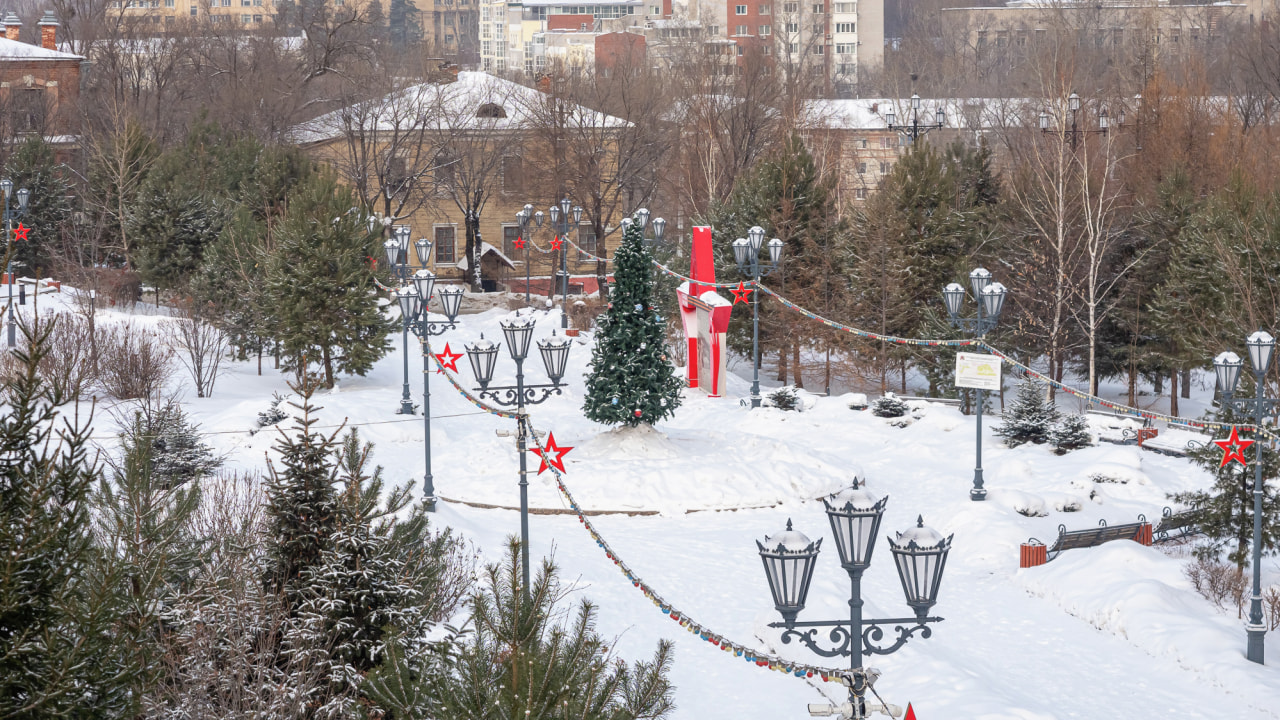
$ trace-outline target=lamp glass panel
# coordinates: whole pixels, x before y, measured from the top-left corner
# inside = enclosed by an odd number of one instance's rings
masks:
[[[418,295],[424,302],[429,303],[433,292],[436,279],[436,275],[430,271],[425,269],[416,271],[412,279]]]
[[[982,292],[991,280],[991,273],[984,268],[979,267],[970,272],[969,276],[973,295],[976,300],[980,300],[982,296]]]
[[[398,242],[392,239],[387,239],[383,244],[385,253],[390,266],[394,266],[398,264],[397,262],[400,248]]]
[[[943,290],[944,301],[948,314],[953,317],[958,316],[960,312],[965,292],[964,287],[956,283],[950,283]]]
[[[780,260],[783,247],[783,241],[777,237],[770,240],[768,245],[770,260],[771,264],[776,265]]]
[[[433,243],[425,238],[420,238],[414,245],[415,251],[420,265],[424,267],[429,264],[431,253]]]
[[[650,211],[646,208],[640,208],[635,213],[635,217],[640,226],[641,230],[643,230],[647,227],[650,216]]]
[[[508,344],[508,348],[512,358],[518,360],[523,360],[528,354],[535,324],[532,318],[522,318],[499,323]]]
[[[763,244],[765,233],[764,229],[759,226],[753,226],[748,232],[748,239],[754,252],[758,253]]]
[[[451,322],[457,317],[463,295],[463,289],[457,286],[448,286],[440,289],[438,294],[442,307],[444,313]]]
[[[1265,374],[1269,369],[1275,349],[1275,339],[1269,333],[1260,330],[1250,335],[1246,342],[1253,370],[1257,374]]]
[[[1237,386],[1242,365],[1242,361],[1235,353],[1228,351],[1220,354],[1215,358],[1214,365],[1219,389],[1227,395],[1234,394]]]
[[[662,242],[665,234],[666,220],[659,216],[652,221],[654,232],[654,237],[657,242]]]

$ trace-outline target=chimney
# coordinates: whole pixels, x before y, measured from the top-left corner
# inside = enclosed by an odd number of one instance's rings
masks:
[[[6,39],[16,41],[19,39],[19,34],[21,26],[21,21],[15,13],[9,12],[3,21],[4,29],[4,35]]]
[[[40,28],[41,40],[41,47],[50,50],[56,50],[56,34],[58,27],[58,22],[55,17],[52,10],[46,11],[38,24]]]

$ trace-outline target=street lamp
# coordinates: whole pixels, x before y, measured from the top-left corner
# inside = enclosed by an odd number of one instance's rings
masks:
[[[530,283],[530,268],[528,243],[530,230],[529,223],[534,222],[534,232],[542,227],[544,217],[544,213],[540,211],[535,212],[533,204],[526,204],[516,215],[520,230],[521,250],[523,254],[523,262],[525,267],[526,281],[526,302],[531,304]]]
[[[529,597],[530,581],[528,515],[527,446],[529,429],[524,406],[543,403],[552,395],[562,394],[562,382],[572,341],[567,337],[553,335],[537,343],[550,384],[525,385],[522,365],[529,353],[535,322],[532,317],[517,317],[500,323],[510,355],[516,364],[516,386],[491,386],[499,345],[483,338],[464,347],[477,382],[479,397],[506,407],[516,406],[518,418],[517,447],[519,459],[519,471],[522,567],[525,599]]]
[[[1222,353],[1213,361],[1224,404],[1251,416],[1255,429],[1260,428],[1264,417],[1272,413],[1280,403],[1280,399],[1264,397],[1264,378],[1272,363],[1276,342],[1269,333],[1259,330],[1248,337],[1246,344],[1256,383],[1254,398],[1234,398],[1243,363],[1235,353],[1228,351]],[[1262,513],[1263,493],[1263,439],[1259,436],[1256,441],[1255,475],[1253,485],[1253,500],[1252,592],[1247,630],[1247,660],[1260,664],[1264,664],[1264,640],[1266,629],[1263,614],[1261,592]]]
[[[409,274],[408,250],[411,231],[409,225],[398,225],[393,228],[394,238],[386,240],[383,244],[389,267],[399,286],[399,290],[393,291],[393,297],[405,290]],[[412,318],[404,312],[404,305],[401,301],[402,315],[402,349],[403,373],[402,396],[397,414],[415,415],[410,395],[408,371],[407,338]],[[423,237],[413,244],[420,265],[425,269],[430,257],[432,243]],[[370,218],[370,227],[375,227],[376,219]],[[425,297],[429,300],[430,291]]]
[[[562,329],[568,328],[567,296],[568,282],[567,259],[567,239],[570,227],[570,216],[575,227],[580,223],[583,210],[580,206],[571,206],[571,202],[566,196],[556,205],[552,205],[549,209],[550,219],[553,227],[559,234],[562,240],[561,244],[560,269],[558,273],[562,290]]]
[[[765,232],[761,226],[753,226],[748,232],[748,238],[737,238],[732,244],[736,263],[741,274],[753,280],[755,290],[751,293],[753,314],[753,380],[751,392],[751,408],[757,408],[761,406],[759,379],[760,366],[758,328],[759,284],[762,277],[767,277],[778,269],[784,242],[776,237],[768,242],[769,265],[763,268],[758,258]]]
[[[939,106],[934,113],[935,123],[920,123],[921,98],[917,94],[913,94],[910,99],[910,106],[911,118],[909,124],[901,125],[895,125],[896,115],[892,108],[885,116],[887,125],[890,130],[897,130],[911,138],[913,144],[922,136],[934,129],[944,128],[946,117],[944,110]]]
[[[1069,129],[1061,129],[1054,127],[1047,112],[1042,111],[1039,117],[1039,127],[1044,134],[1060,132],[1067,137],[1073,151],[1077,148],[1078,143],[1084,135],[1093,133],[1108,134],[1110,127],[1111,121],[1105,108],[1098,113],[1098,129],[1078,128],[1077,115],[1081,108],[1082,102],[1080,96],[1073,91],[1067,98],[1067,107],[1070,114],[1070,124]],[[1123,112],[1119,123],[1123,124]]]
[[[865,717],[864,695],[879,673],[873,669],[863,669],[863,656],[887,655],[897,651],[917,632],[926,639],[932,634],[928,625],[943,619],[927,615],[936,601],[952,539],[924,526],[920,517],[917,525],[888,538],[907,604],[914,610],[914,618],[864,619],[862,614],[861,577],[870,565],[876,539],[888,498],[878,498],[855,480],[852,486],[823,500],[841,561],[850,578],[849,620],[797,621],[798,614],[804,609],[822,539],[811,541],[788,522],[786,530],[756,542],[776,608],[784,620],[768,626],[783,629],[783,644],[796,640],[820,657],[850,657],[850,701],[855,719]],[[883,626],[892,625],[897,636],[890,645],[875,644],[886,634]],[[817,638],[819,629],[827,629],[832,648],[820,647]]]
[[[16,324],[13,294],[13,288],[16,280],[14,270],[15,262],[13,250],[13,234],[12,219],[25,214],[29,203],[30,191],[25,188],[18,189],[16,193],[18,204],[17,209],[11,209],[10,200],[13,190],[13,183],[9,178],[5,178],[0,181],[0,188],[3,192],[4,198],[4,211],[3,218],[6,229],[8,263],[6,271],[8,288],[8,325],[7,340],[9,348],[14,348],[16,344]]]
[[[424,499],[429,511],[434,511],[436,502],[434,490],[431,455],[430,374],[427,339],[456,327],[455,323],[463,295],[462,287],[455,286],[444,287],[434,291],[439,300],[447,320],[430,320],[429,305],[437,278],[430,270],[423,268],[414,274],[411,284],[398,290],[396,294],[403,316],[414,333],[422,342],[424,393],[423,415],[425,456]],[[429,254],[431,246],[428,242],[425,252]]]
[[[966,290],[959,283],[951,283],[943,289],[944,303],[952,326],[971,332],[977,337],[983,337],[997,325],[1003,306],[1007,291],[1001,283],[992,281],[991,273],[984,268],[976,268],[968,275],[977,310],[976,318],[959,317]],[[971,500],[978,501],[985,500],[986,492],[984,485],[982,463],[982,420],[984,400],[984,390],[975,388],[976,407],[975,464],[973,487],[970,491]]]

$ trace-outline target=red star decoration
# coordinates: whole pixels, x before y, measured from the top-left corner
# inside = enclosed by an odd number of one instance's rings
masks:
[[[570,446],[562,447],[557,445],[554,437],[554,433],[550,433],[548,437],[545,450],[535,447],[530,450],[536,454],[541,458],[541,464],[537,474],[542,474],[549,466],[554,467],[562,473],[566,472],[563,462],[564,455],[574,448]],[[549,457],[552,455],[556,457]]]
[[[513,246],[518,249],[524,249],[525,245],[524,237],[518,236],[514,242],[513,241]]]
[[[733,305],[740,303],[738,302],[749,303],[750,301],[749,296],[753,290],[750,288],[746,288],[743,282],[740,282],[736,288],[731,288],[731,291],[735,298]]]
[[[443,372],[444,369],[448,369],[455,373],[459,372],[456,366],[457,360],[461,358],[462,354],[452,352],[448,343],[446,345],[442,353],[434,354],[440,366],[437,370],[437,373]]]
[[[556,235],[551,242],[551,248],[554,250],[560,250],[562,245],[562,241],[560,237]]]
[[[28,234],[31,228],[25,227],[21,221],[18,227],[13,230],[15,241],[28,241]]]
[[[1233,426],[1230,437],[1225,440],[1215,440],[1213,443],[1223,449],[1225,454],[1220,466],[1221,467],[1234,460],[1238,460],[1241,464],[1247,466],[1247,462],[1242,451],[1255,442],[1251,440],[1242,440],[1238,438],[1238,429]]]

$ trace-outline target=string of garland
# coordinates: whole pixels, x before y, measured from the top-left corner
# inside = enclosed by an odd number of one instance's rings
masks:
[[[781,672],[800,678],[821,678],[822,682],[842,681],[848,670],[815,666],[784,659],[771,654],[731,640],[700,623],[664,599],[629,567],[600,533],[581,508],[564,482],[563,474],[556,467],[548,465],[549,469],[554,473],[558,489],[583,526],[606,555],[633,586],[641,592],[665,615],[675,621],[688,632],[734,656],[759,667]],[[546,456],[546,450],[530,422],[526,419],[528,434],[542,454]]]
[[[652,257],[649,261],[662,272],[671,276],[690,282],[709,287],[720,288],[737,288],[740,283],[707,283],[682,274],[667,267]],[[565,240],[581,254],[589,260],[613,263],[612,259],[597,256],[585,250],[566,236]],[[752,286],[754,281],[744,281],[744,286]]]
[[[1233,425],[1212,421],[1196,420],[1124,405],[1071,387],[1025,365],[980,339],[950,340],[936,340],[890,336],[863,330],[827,319],[788,300],[764,285],[760,285],[759,290],[770,296],[789,309],[834,329],[869,339],[904,345],[931,347],[970,347],[983,349],[1024,373],[1059,390],[1090,403],[1100,405],[1114,411],[1126,413],[1138,418],[1160,421],[1173,425],[1209,430],[1229,430]],[[1256,427],[1250,424],[1234,425],[1241,430],[1256,432],[1273,441],[1280,441],[1280,435],[1264,427]]]
[[[424,339],[420,339],[420,344],[425,355],[431,359],[440,374],[444,375],[449,382],[460,395],[475,407],[490,414],[507,419],[518,419],[522,416],[518,413],[507,411],[492,407],[473,395],[457,380],[453,373],[449,371],[432,351],[429,342]],[[431,371],[424,369],[424,374]]]

